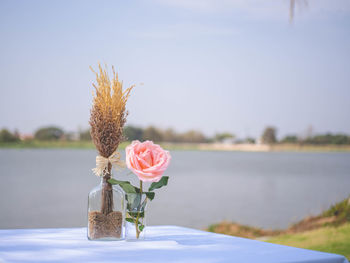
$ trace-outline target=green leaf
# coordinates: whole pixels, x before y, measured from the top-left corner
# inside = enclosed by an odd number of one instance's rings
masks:
[[[142,232],[145,226],[143,225],[142,224],[139,228],[140,231]]]
[[[135,223],[134,219],[130,218],[126,218],[125,220],[131,223]]]
[[[130,193],[126,193],[127,207],[127,209],[131,211],[134,210],[138,211],[139,209],[140,204],[141,200],[141,196],[140,194]]]
[[[155,196],[155,193],[153,192],[145,192],[146,196],[151,200],[153,200]]]
[[[139,188],[134,186],[128,181],[120,181],[113,179],[110,180],[116,180],[114,181],[119,182],[119,184],[123,189],[126,193],[140,193],[140,189]]]
[[[130,184],[124,184],[120,185],[123,190],[127,193],[136,193],[136,191],[134,187]]]
[[[112,178],[108,180],[109,183],[113,185],[118,184],[118,185],[127,183],[131,184],[130,183],[129,181],[123,181],[117,180],[113,178]]]
[[[121,181],[111,178],[113,179],[109,179],[108,182],[113,185],[118,185],[127,193],[137,193],[137,188],[132,185],[131,184],[129,181]]]
[[[135,209],[139,211],[140,210],[141,202],[141,194],[131,194],[128,196],[132,195],[133,196],[132,200],[133,198],[133,202],[131,206],[132,209]]]
[[[163,176],[160,180],[160,181],[152,183],[150,186],[148,191],[154,191],[152,190],[157,189],[167,185],[169,177],[167,176]]]
[[[140,217],[138,218],[143,218],[144,216],[144,211],[142,212],[134,212],[128,211],[129,216],[135,219],[136,219],[138,215]]]

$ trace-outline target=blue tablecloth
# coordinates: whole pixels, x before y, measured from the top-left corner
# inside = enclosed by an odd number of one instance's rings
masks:
[[[87,241],[86,228],[56,229],[30,229],[0,230],[0,262],[90,262],[163,262],[202,263],[213,262],[256,263],[292,262],[309,263],[344,263],[348,262],[343,256],[278,245],[241,238],[222,235],[176,226],[153,226],[147,228],[147,237],[145,241],[132,242],[120,241]]]

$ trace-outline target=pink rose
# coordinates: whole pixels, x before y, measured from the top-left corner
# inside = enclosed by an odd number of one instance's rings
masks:
[[[158,182],[161,178],[164,172],[167,168],[170,162],[171,157],[169,152],[162,149],[159,145],[155,144],[151,141],[142,142],[138,141],[133,141],[130,145],[126,147],[126,163],[128,168],[139,177],[140,180],[144,182]]]

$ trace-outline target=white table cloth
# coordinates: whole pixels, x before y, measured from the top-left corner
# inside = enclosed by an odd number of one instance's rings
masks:
[[[284,262],[293,263],[348,263],[344,256],[272,244],[264,242],[217,234],[186,228],[174,226],[152,226],[147,228],[147,237],[145,241],[130,242],[124,241],[88,241],[86,235],[86,228],[56,229],[26,229],[0,230],[0,262],[143,262],[162,263],[169,262],[196,263],[219,262],[250,263],[266,263]]]

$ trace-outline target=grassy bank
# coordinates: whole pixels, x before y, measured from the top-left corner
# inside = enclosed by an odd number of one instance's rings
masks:
[[[315,250],[324,252],[340,254],[346,256],[350,261],[350,223],[346,223],[342,225],[337,227],[327,226],[321,227],[318,229],[295,234],[285,234],[274,237],[266,240],[267,242],[295,247]]]
[[[223,222],[209,226],[207,230],[213,232],[248,238],[262,240],[273,243],[296,247],[316,250],[325,252],[341,254],[350,259],[350,198],[342,201],[334,205],[329,209],[317,216],[308,217],[293,225],[286,229],[280,230],[266,230],[254,227],[242,225],[230,222]]]
[[[275,151],[300,152],[298,151],[307,152],[349,152],[350,150],[350,145],[316,145],[306,144],[302,145],[294,144],[276,144],[271,146],[270,151]]]
[[[27,141],[11,143],[0,143],[0,148],[20,149],[33,148],[56,149],[95,149],[95,148],[94,144],[90,141],[44,141],[30,140],[32,141]],[[126,142],[120,145],[120,149],[124,149],[128,143]]]
[[[285,144],[266,145],[244,144],[233,144],[235,145],[228,144],[206,143],[160,143],[165,149],[172,150],[189,150],[212,151],[233,151],[256,152],[350,152],[350,145],[307,145]],[[91,141],[45,141],[31,140],[29,141],[24,141],[9,143],[0,143],[0,148],[61,148],[84,149],[94,149],[95,147]],[[125,142],[120,145],[120,149],[124,149],[130,142]]]
[[[32,140],[28,141],[9,143],[0,143],[0,148],[12,148],[16,149],[27,148],[62,148],[83,149],[90,149],[94,148],[94,146],[92,142],[88,141],[43,141]]]
[[[49,148],[56,149],[95,149],[95,145],[90,141],[45,141],[31,140],[29,141],[25,141],[6,143],[0,143],[0,148],[17,149],[29,149],[33,148],[34,149],[38,148],[51,149]],[[178,144],[160,143],[164,148],[170,150],[200,150],[198,144]],[[119,145],[118,149],[123,150],[126,146],[130,144],[130,142],[124,142]]]

